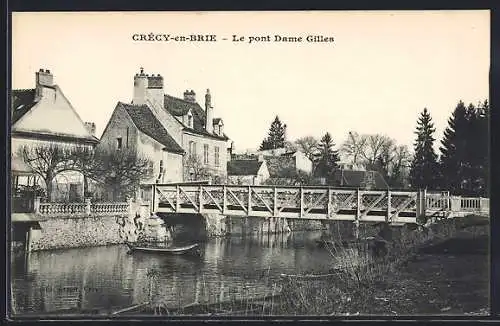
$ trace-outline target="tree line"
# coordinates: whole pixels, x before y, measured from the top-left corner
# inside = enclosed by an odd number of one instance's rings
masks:
[[[435,129],[429,111],[425,108],[418,118],[416,132],[416,140],[414,146],[415,152],[411,167],[410,182],[414,188],[423,188],[447,190],[454,194],[473,196],[489,196],[489,164],[490,160],[489,143],[489,125],[490,109],[489,104],[487,100],[476,105],[471,104],[467,106],[460,100],[448,121],[448,125],[444,132],[439,148],[440,156],[434,150],[434,135]]]
[[[357,168],[379,172],[391,188],[409,188],[414,189],[445,190],[457,195],[488,196],[489,192],[489,119],[490,111],[489,104],[487,100],[477,105],[470,104],[467,106],[460,100],[450,117],[439,148],[440,156],[434,150],[435,130],[429,110],[425,107],[418,117],[415,132],[416,136],[412,154],[407,146],[398,144],[395,140],[385,135],[375,134],[360,134],[353,131],[349,132],[345,141],[337,148],[331,134],[327,131],[320,140],[308,135],[292,141],[286,139],[286,125],[276,116],[270,127],[268,135],[262,142],[259,149],[264,150],[282,148],[302,151],[313,163],[313,176],[325,178],[329,184],[335,171],[340,168],[339,163],[341,157],[345,163],[352,165],[353,169]]]
[[[340,169],[339,163],[342,157],[344,162],[358,168],[377,171],[381,173],[390,186],[400,188],[404,187],[407,174],[405,172],[408,168],[411,156],[406,146],[398,145],[395,140],[384,135],[374,134],[359,134],[355,132],[349,132],[347,139],[338,148],[330,133],[326,132],[320,139],[310,136],[301,137],[292,142],[286,140],[286,125],[276,116],[270,127],[268,136],[263,140],[259,149],[264,150],[280,148],[286,148],[290,150],[298,150],[305,154],[313,163],[312,177],[323,178],[329,184],[333,184],[335,171]]]

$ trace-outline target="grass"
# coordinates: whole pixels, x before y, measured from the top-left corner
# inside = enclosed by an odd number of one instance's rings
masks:
[[[477,240],[488,238],[488,227],[483,223],[471,224],[467,217],[453,220],[443,220],[427,228],[413,231],[402,228],[387,246],[387,253],[382,257],[377,257],[371,253],[366,243],[356,241],[351,248],[345,249],[332,245],[327,247],[336,263],[336,277],[325,280],[289,278],[285,280],[284,288],[286,292],[283,297],[287,299],[283,313],[332,315],[373,314],[412,314],[441,313],[453,310],[448,301],[457,285],[449,285],[448,281],[459,278],[463,284],[469,284],[456,291],[466,292],[474,288],[477,276],[487,270],[487,259],[466,257],[461,259],[454,257],[450,259],[436,259],[418,264],[413,262],[423,248],[435,247],[452,239]],[[484,281],[484,275],[480,275],[478,284],[481,293],[479,300],[484,304],[489,287]],[[465,313],[468,306],[457,299],[454,303],[455,313]],[[436,280],[435,274],[440,275],[444,270],[446,277]],[[435,291],[436,287],[444,284],[445,290]],[[453,270],[462,270],[463,274],[453,274]],[[485,307],[474,307],[483,312]],[[482,266],[482,270],[473,269],[478,266]],[[432,269],[437,268],[438,272]],[[429,299],[429,295],[434,297]]]

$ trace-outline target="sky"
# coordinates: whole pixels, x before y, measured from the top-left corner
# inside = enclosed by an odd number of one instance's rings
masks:
[[[490,54],[490,18],[488,10],[474,11],[298,12],[143,12],[85,13],[71,12],[49,13],[12,13],[12,89],[35,88],[35,71],[41,68],[51,70],[54,78],[83,120],[96,122],[98,138],[104,129],[118,101],[131,102],[133,94],[133,77],[143,66],[145,73],[163,75],[167,94],[180,97],[186,89],[194,89],[203,108],[205,89],[210,88],[215,117],[223,118],[226,133],[233,141],[237,151],[257,148],[266,136],[270,125],[276,115],[287,125],[287,139],[292,141],[303,136],[320,137],[329,131],[338,146],[346,139],[349,131],[365,134],[383,134],[395,139],[398,144],[413,146],[418,115],[426,107],[430,112],[436,127],[435,139],[441,139],[449,117],[459,100],[475,104],[488,98]],[[214,34],[217,42],[134,41],[133,34],[171,35]],[[274,42],[275,35],[303,37],[302,42]],[[333,37],[333,42],[305,42],[308,35]],[[270,42],[248,42],[254,36],[270,38]],[[233,35],[244,36],[244,41],[233,42]]]

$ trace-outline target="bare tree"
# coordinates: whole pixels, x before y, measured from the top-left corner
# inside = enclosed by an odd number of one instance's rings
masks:
[[[372,165],[381,157],[389,163],[391,159],[391,151],[395,144],[394,140],[384,135],[376,134],[371,135],[367,135],[367,146],[365,150],[362,154],[368,165]]]
[[[342,145],[340,150],[341,154],[349,159],[352,164],[357,164],[364,163],[365,154],[367,146],[367,140],[368,140],[366,135],[361,135],[356,132],[349,132],[348,138]]]
[[[153,176],[153,162],[148,158],[139,154],[133,150],[125,149],[116,150],[109,148],[97,148],[94,152],[84,151],[79,151],[73,155],[78,155],[78,159],[74,160],[78,162],[78,167],[84,175],[103,184],[111,189],[113,201],[123,200],[128,196],[133,196],[141,181],[149,179]]]
[[[47,145],[37,145],[31,146],[25,145],[20,148],[18,154],[34,173],[40,176],[45,181],[47,200],[50,202],[53,198],[53,191],[52,182],[57,175],[66,171],[75,170],[75,162],[72,155],[72,150],[70,147],[53,144]]]
[[[392,186],[399,187],[405,187],[407,183],[408,174],[410,165],[412,160],[412,156],[407,146],[403,145],[399,145],[394,148],[393,154],[393,158],[390,170],[390,182]]]
[[[211,179],[215,177],[214,173],[203,164],[199,156],[194,154],[190,154],[185,157],[184,162],[185,179],[192,181],[200,181],[207,180]]]
[[[306,136],[298,139],[294,142],[298,149],[299,150],[305,154],[310,160],[313,160],[318,146],[318,140],[311,136]]]

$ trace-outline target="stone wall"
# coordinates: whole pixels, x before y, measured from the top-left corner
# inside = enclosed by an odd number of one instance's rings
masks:
[[[84,247],[108,245],[124,243],[126,241],[133,241],[137,240],[137,225],[146,225],[146,220],[149,216],[149,210],[147,204],[132,202],[129,208],[129,213],[125,215],[105,216],[58,217],[50,217],[45,221],[39,222],[41,228],[32,228],[29,232],[31,251]]]
[[[251,217],[228,217],[225,224],[229,226],[230,234],[233,235],[248,235],[253,234],[284,233],[290,232],[289,221],[283,218],[273,218]]]
[[[323,230],[327,228],[321,220],[316,220],[296,219],[292,219],[289,221],[289,225],[292,231],[310,231]]]
[[[54,249],[73,248],[77,247],[98,246],[122,243],[125,241],[120,238],[120,227],[116,220],[116,216],[103,216],[99,217],[61,218],[52,218],[46,221],[40,222],[41,230],[32,229],[30,232],[31,242],[31,251]]]

